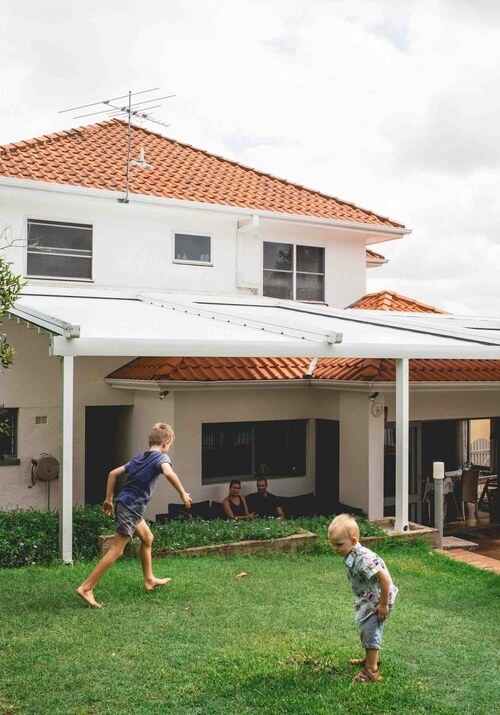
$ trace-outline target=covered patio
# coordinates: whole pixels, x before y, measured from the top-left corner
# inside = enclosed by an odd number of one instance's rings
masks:
[[[60,547],[62,560],[72,562],[72,526],[74,441],[73,424],[75,359],[92,357],[115,356],[128,360],[139,356],[273,357],[390,359],[395,361],[395,437],[394,454],[395,482],[394,510],[397,530],[407,530],[409,519],[409,361],[414,358],[435,360],[448,359],[500,360],[499,320],[483,318],[475,319],[444,315],[374,315],[371,311],[337,310],[323,306],[255,297],[191,295],[161,292],[59,288],[55,296],[54,291],[34,286],[25,289],[22,297],[10,311],[10,318],[51,335],[50,354],[60,361],[61,376],[60,409],[61,420]]]

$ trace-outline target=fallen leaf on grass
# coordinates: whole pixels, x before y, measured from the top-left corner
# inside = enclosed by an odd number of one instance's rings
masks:
[[[239,573],[234,577],[237,578],[242,578],[247,576],[248,574],[247,572],[243,571]]]

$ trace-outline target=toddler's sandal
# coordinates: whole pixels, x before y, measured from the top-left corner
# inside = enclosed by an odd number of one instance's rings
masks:
[[[364,668],[355,676],[354,676],[351,682],[353,683],[362,682],[378,682],[383,679],[378,670],[374,672],[370,671]]]

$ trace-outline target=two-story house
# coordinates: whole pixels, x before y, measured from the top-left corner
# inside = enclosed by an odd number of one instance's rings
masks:
[[[499,344],[490,322],[466,321],[439,313],[383,313],[369,304],[351,307],[366,294],[366,268],[383,264],[385,258],[366,246],[403,238],[409,232],[402,224],[369,211],[134,126],[131,132],[131,161],[127,163],[127,124],[115,120],[0,147],[0,210],[11,241],[5,255],[28,283],[5,328],[17,354],[14,365],[0,377],[1,397],[12,425],[12,435],[3,438],[0,465],[0,508],[99,502],[108,470],[142,449],[150,424],[162,420],[175,425],[174,465],[195,500],[222,499],[232,476],[252,480],[266,474],[274,492],[286,495],[315,491],[334,506],[342,502],[377,517],[394,508],[393,449],[396,402],[393,358],[500,358]],[[458,461],[456,425],[475,417],[491,419],[492,430],[500,413],[497,363],[481,373],[476,360],[467,360],[467,367],[422,373],[426,391],[415,388],[410,417],[415,424],[432,421],[435,436],[440,420],[454,423],[442,433],[452,442],[428,446],[424,462],[441,456],[451,463]],[[58,492],[64,480],[30,485],[31,462],[44,452],[58,457],[72,482],[65,496]],[[415,459],[410,471],[410,500],[418,517],[421,464]],[[156,493],[147,515],[153,518],[175,496],[166,482]],[[412,455],[421,454],[421,427],[411,434]]]

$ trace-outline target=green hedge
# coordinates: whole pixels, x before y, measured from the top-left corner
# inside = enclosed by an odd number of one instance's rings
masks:
[[[200,519],[183,519],[171,521],[161,525],[149,522],[155,537],[152,549],[156,552],[246,540],[278,538],[298,533],[300,527],[320,535],[318,550],[330,549],[327,542],[327,529],[332,517],[304,517],[295,520],[259,519],[251,521],[204,521]],[[38,564],[50,564],[59,561],[58,541],[59,516],[57,511],[30,510],[0,511],[0,567],[14,568]],[[114,520],[103,514],[99,506],[77,508],[73,510],[73,548],[74,560],[90,561],[98,555],[98,535],[114,533]],[[384,534],[381,529],[361,518],[357,518],[362,536]]]
[[[19,567],[38,564],[50,564],[59,561],[58,537],[59,525],[59,515],[57,511],[40,511],[31,509],[27,510],[0,511],[0,567]],[[113,520],[102,512],[99,506],[75,508],[73,512],[73,544],[74,560],[91,561],[98,553],[98,535],[114,531]]]

